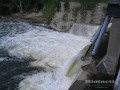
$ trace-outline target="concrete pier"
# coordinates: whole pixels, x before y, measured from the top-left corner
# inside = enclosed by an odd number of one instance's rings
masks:
[[[112,27],[111,28],[109,41],[108,45],[107,54],[105,56],[98,65],[97,67],[100,72],[105,73],[111,75],[115,75],[116,69],[117,67],[120,54],[120,18],[114,18],[112,22]]]

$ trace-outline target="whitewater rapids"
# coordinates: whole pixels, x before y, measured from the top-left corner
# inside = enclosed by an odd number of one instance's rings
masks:
[[[25,58],[29,58],[33,60],[31,63],[31,67],[41,67],[44,69],[43,70],[35,74],[26,76],[19,84],[19,90],[68,90],[69,88],[81,73],[82,71],[82,69],[80,68],[84,62],[82,61],[81,60],[81,56],[84,55],[86,46],[90,45],[90,37],[86,35],[87,36],[83,35],[76,36],[72,34],[68,33],[64,33],[51,30],[40,26],[35,26],[38,28],[32,28],[23,32],[19,33],[14,33],[16,34],[12,35],[9,34],[1,38],[0,48],[4,48],[9,54],[10,56],[14,56],[19,58],[21,59]],[[31,27],[31,25],[27,24],[27,27]],[[92,31],[92,36],[95,32],[96,31]],[[76,63],[75,64],[75,59],[78,62]],[[74,66],[73,64],[74,62]]]

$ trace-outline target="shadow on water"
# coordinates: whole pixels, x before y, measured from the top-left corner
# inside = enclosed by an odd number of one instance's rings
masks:
[[[8,51],[4,51],[4,45],[3,48],[0,47],[0,90],[18,90],[19,83],[26,77],[24,76],[32,75],[44,70],[42,67],[31,67],[30,64],[33,60],[26,58],[28,59],[21,59],[11,56],[6,52]],[[11,19],[5,18],[0,18],[0,44],[1,46],[1,40],[2,40],[5,38],[3,37],[9,35],[7,36],[13,37],[14,35],[23,33],[27,31],[27,30],[36,29],[38,30],[38,26],[37,28],[34,24],[25,23],[27,22],[22,22],[18,20]],[[49,26],[48,28],[50,28]],[[41,30],[40,28],[39,30]]]
[[[3,51],[1,51],[0,53],[2,52],[2,54],[0,54],[0,58],[4,56],[6,58],[2,61],[0,61],[0,90],[18,90],[18,86],[21,80],[23,80],[25,76],[34,74],[40,72],[38,71],[42,71],[42,68],[34,67],[30,67],[30,64],[31,60],[22,60],[18,58],[14,57],[10,57],[8,54]]]

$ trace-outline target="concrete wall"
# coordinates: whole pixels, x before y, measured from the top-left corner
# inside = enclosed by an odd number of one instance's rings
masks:
[[[68,12],[67,13],[64,9],[64,2],[61,3],[61,8],[60,12],[56,12],[56,13],[52,21],[51,22],[50,26],[56,28],[57,30],[64,31],[69,31],[71,27],[74,23],[78,23],[91,24],[100,24],[103,19],[104,18],[107,5],[106,3],[101,3],[97,4],[95,8],[92,10],[85,10],[84,12],[79,9],[80,7],[80,3],[76,2],[69,2],[70,6],[70,8]],[[74,15],[75,11],[74,13],[74,9],[78,9],[77,11],[77,15]]]

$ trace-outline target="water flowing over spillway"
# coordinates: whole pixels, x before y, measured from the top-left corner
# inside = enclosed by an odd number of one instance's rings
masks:
[[[81,61],[81,56],[84,55],[86,46],[90,44],[90,37],[88,36],[82,35],[76,36],[72,34],[59,32],[39,26],[31,25],[27,23],[21,22],[9,21],[1,20],[0,23],[0,49],[2,50],[0,53],[0,62],[3,66],[0,66],[0,70],[2,70],[2,67],[6,66],[7,68],[7,62],[15,63],[16,65],[14,69],[12,65],[10,69],[5,69],[11,71],[11,73],[14,73],[17,69],[17,72],[21,72],[22,73],[11,75],[12,76],[7,79],[9,81],[2,82],[4,81],[0,81],[0,88],[5,88],[6,85],[9,89],[9,90],[13,90],[13,87],[9,87],[10,84],[8,84],[10,81],[9,79],[19,77],[20,79],[16,86],[15,90],[17,89],[20,90],[68,90],[69,88],[76,79],[81,72],[81,68],[79,67],[85,62]],[[4,77],[5,78],[6,78],[8,73],[7,72],[9,71],[1,71],[0,75],[0,78]],[[18,67],[27,68],[26,72],[26,70],[20,71],[22,70]],[[93,29],[93,32],[91,29],[91,32],[89,31],[92,35],[96,32]],[[77,60],[77,64],[73,61]],[[25,64],[28,60],[29,63]],[[31,71],[31,68],[35,68],[33,69]],[[73,62],[74,64],[74,66],[73,67]],[[13,84],[14,82],[11,81]],[[30,71],[32,72],[27,72]]]

